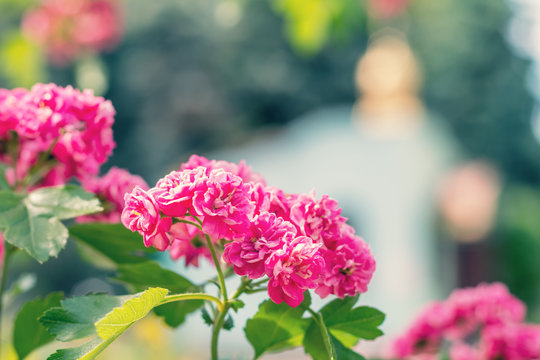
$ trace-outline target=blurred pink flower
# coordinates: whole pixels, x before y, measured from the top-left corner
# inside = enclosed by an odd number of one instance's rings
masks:
[[[386,19],[392,18],[396,17],[400,15],[405,11],[407,6],[408,6],[409,0],[369,0],[369,9],[371,13],[375,18]]]
[[[115,112],[111,103],[103,98],[94,96],[91,90],[80,91],[70,86],[62,87],[52,84],[36,84],[30,90],[20,89],[7,90],[0,89],[0,138],[7,139],[10,130],[17,134],[19,148],[17,162],[17,175],[12,169],[7,175],[12,183],[17,179],[21,180],[28,176],[42,154],[49,151],[52,159],[46,159],[49,163],[48,172],[45,172],[37,185],[41,186],[61,184],[74,176],[81,180],[97,174],[101,165],[107,160],[115,146],[112,133]],[[12,165],[13,160],[4,154],[0,160]],[[50,163],[53,159],[56,163]]]
[[[121,15],[119,0],[42,0],[41,4],[27,11],[23,18],[22,25],[23,32],[32,40],[45,48],[50,59],[57,64],[63,64],[89,53],[100,52],[113,48],[121,38],[123,30],[123,23]]]
[[[105,210],[101,213],[76,218],[78,222],[103,222],[116,223],[121,221],[121,214],[124,207],[124,202],[125,194],[129,193],[137,186],[144,190],[148,190],[148,184],[139,176],[131,174],[128,170],[112,167],[106,174],[101,177],[88,177],[82,181],[83,188],[88,191],[95,194],[100,198]]]

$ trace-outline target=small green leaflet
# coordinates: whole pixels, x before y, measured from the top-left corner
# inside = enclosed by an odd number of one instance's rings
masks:
[[[119,266],[117,279],[132,286],[136,291],[140,291],[149,287],[161,287],[169,289],[172,294],[178,294],[201,291],[196,285],[180,275],[170,270],[165,269],[155,262],[147,261],[148,262],[133,264],[124,264]],[[190,300],[188,301],[180,301],[162,305],[154,309],[155,314],[163,318],[166,324],[171,327],[176,327],[180,325],[184,322],[187,315],[199,309],[203,304],[203,300]]]
[[[54,329],[62,338],[73,339],[82,337],[82,334],[88,334],[94,333],[98,335],[81,346],[67,349],[61,349],[49,356],[48,360],[92,360],[135,322],[146,316],[155,306],[159,305],[168,293],[168,289],[158,288],[150,288],[134,296],[122,297],[112,297],[105,295],[100,295],[119,300],[120,305],[111,310],[104,307],[102,315],[99,319],[92,324],[94,328],[91,332],[85,324],[82,328],[75,326],[72,336],[65,336],[68,332],[64,331],[58,332],[59,324],[67,320],[64,325],[69,327],[74,325],[70,322],[73,318],[81,319],[88,318],[94,318],[98,313],[97,308],[95,306],[95,301],[88,301],[87,297],[72,298],[71,309],[78,309],[75,315],[67,318],[60,316],[53,318],[60,313],[48,312],[39,320],[49,329]],[[92,313],[89,317],[81,313],[86,309]],[[57,340],[62,340],[58,336]],[[101,296],[99,295],[89,295],[92,296]]]
[[[326,329],[323,330],[329,332],[334,353],[338,359],[363,359],[360,355],[349,349],[356,344],[360,338],[371,340],[383,334],[379,327],[384,320],[385,315],[377,309],[363,306],[363,307],[352,308],[358,300],[358,296],[341,299],[336,299],[325,306],[319,311],[322,316]],[[316,321],[311,320],[305,336],[303,344],[306,352],[315,360],[319,360],[327,359],[328,356],[321,333],[321,330]]]
[[[305,298],[302,304],[295,308],[291,307],[285,303],[277,304],[270,300],[264,301],[259,307],[259,309],[255,316],[247,321],[245,329],[246,337],[253,347],[255,351],[255,358],[259,357],[264,353],[268,351],[274,351],[301,346],[305,331],[311,320],[302,318],[306,308],[310,306],[311,300],[309,292],[305,292]]]
[[[13,337],[13,344],[19,358],[23,359],[33,351],[41,346],[54,340],[54,336],[50,334],[38,320],[42,313],[49,309],[61,305],[62,293],[50,293],[45,299],[38,299],[25,303],[17,314],[14,324]]]
[[[60,220],[66,219],[101,211],[98,199],[78,186],[66,185],[67,186],[42,188],[35,190],[26,196],[8,191],[0,191],[0,228],[4,234],[5,240],[15,246],[24,250],[41,263],[47,260],[52,256],[56,257],[60,251],[65,246],[68,236],[68,231]]]

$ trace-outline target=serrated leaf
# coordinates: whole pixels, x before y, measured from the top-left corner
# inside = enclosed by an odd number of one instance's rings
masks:
[[[38,318],[47,310],[59,305],[62,298],[62,293],[51,293],[44,299],[38,299],[25,303],[17,314],[14,324],[13,337],[13,345],[20,359],[24,359],[28,355],[37,348],[54,340],[54,336],[49,333],[43,325],[39,323]]]
[[[69,227],[70,236],[77,240],[81,243],[95,250],[116,264],[125,264],[143,262],[148,260],[143,256],[157,252],[152,248],[145,248],[141,235],[136,232],[131,232],[121,224],[89,223],[85,224],[76,224]]]
[[[60,349],[55,352],[48,357],[47,360],[92,360],[104,350],[111,343],[115,340],[115,338],[111,338],[105,341],[104,341],[99,338],[94,338],[94,339],[78,347],[72,348]]]
[[[85,337],[96,334],[96,329],[94,323],[105,316],[109,312],[116,307],[121,306],[126,298],[112,296],[104,294],[92,294],[92,295],[70,298],[62,301],[62,307],[53,308],[48,311],[40,318],[40,322],[46,327],[51,334],[56,335],[56,339],[62,341],[68,341]]]
[[[97,200],[91,194],[84,192],[84,194],[73,185],[63,187],[55,187],[38,189],[26,196],[7,191],[0,191],[0,228],[3,232],[6,241],[19,248],[23,249],[38,261],[42,263],[52,256],[56,257],[67,241],[68,231],[60,220],[73,216],[77,216],[101,210]],[[59,197],[61,201],[55,200],[55,197]]]
[[[103,210],[98,199],[93,194],[86,191],[81,187],[73,185],[64,185],[66,186],[40,188],[31,192],[27,198],[27,204],[32,207],[34,215],[38,216],[43,215],[60,219],[68,219],[101,211]]]
[[[384,334],[378,327],[384,322],[385,315],[377,309],[365,306],[353,308],[358,299],[358,295],[354,297],[349,297],[334,300],[322,308],[320,312],[323,316],[326,325],[330,330],[330,332],[344,344],[349,347],[355,345],[360,338],[368,340],[372,340]]]
[[[253,318],[247,321],[245,329],[246,337],[253,347],[255,351],[255,358],[259,357],[264,353],[268,351],[274,351],[301,346],[305,330],[309,324],[309,319],[303,319],[302,317],[305,310],[310,305],[311,299],[308,292],[306,292],[304,302],[296,308],[291,307],[284,303],[276,304],[270,300],[263,302],[259,307],[258,311]]]
[[[118,267],[118,275],[117,279],[134,287],[136,291],[150,287],[165,287],[171,291],[171,294],[179,294],[200,290],[194,284],[180,275],[172,271],[163,268],[156,263],[148,261],[143,263],[135,264],[125,264]],[[204,302],[201,300],[190,300],[164,304],[154,309],[156,315],[163,317],[166,324],[171,327],[176,327],[182,324],[185,320],[186,316],[203,306]]]
[[[121,305],[114,308],[93,324],[98,337],[94,338],[81,346],[73,348],[61,349],[48,357],[48,360],[92,360],[135,322],[143,318],[156,306],[163,300],[168,293],[168,289],[156,288],[151,288],[134,296],[124,297],[115,297],[120,301]],[[78,314],[79,318],[84,315]],[[63,319],[58,319],[59,323]]]
[[[161,302],[168,293],[169,290],[161,288],[150,288],[142,293],[140,296],[132,298],[127,301],[120,307],[115,308],[103,318],[95,323],[98,336],[102,339],[106,340],[126,330],[131,324],[147,315],[151,310]]]

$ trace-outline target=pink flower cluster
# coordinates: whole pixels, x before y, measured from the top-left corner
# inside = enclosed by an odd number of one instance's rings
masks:
[[[7,163],[17,169],[7,174],[10,181],[21,180],[31,173],[35,165],[40,161],[50,167],[43,176],[40,185],[54,185],[64,183],[73,176],[82,179],[97,174],[101,165],[105,162],[115,146],[112,133],[115,112],[112,104],[101,97],[95,97],[90,90],[80,91],[71,87],[62,87],[52,84],[36,84],[29,90],[17,88],[12,90],[0,89],[0,162]],[[9,143],[15,135],[18,144],[16,164],[7,148]],[[47,153],[48,157],[43,158]]]
[[[235,164],[223,161],[217,161],[194,155],[182,166],[180,171],[174,171],[158,181],[155,187],[147,191],[137,186],[126,198],[122,221],[126,227],[141,234],[146,246],[153,246],[159,250],[169,250],[173,258],[185,257],[187,264],[197,265],[199,256],[210,256],[205,240],[205,234],[218,247],[223,246],[223,260],[233,268],[236,274],[254,279],[268,276],[268,291],[271,299],[277,303],[284,302],[294,307],[300,304],[307,289],[314,289],[322,297],[332,294],[342,297],[367,291],[367,286],[375,269],[375,262],[366,243],[354,233],[354,229],[347,224],[336,201],[325,196],[317,200],[313,194],[289,195],[278,189],[266,186],[263,178],[244,163]]]
[[[119,42],[123,29],[118,0],[43,0],[38,7],[30,9],[24,16],[22,24],[23,32],[33,41],[45,47],[50,58],[54,63],[62,64],[90,52],[99,52],[110,49]]]
[[[451,360],[490,360],[495,359],[518,360],[530,360],[540,358],[540,326],[531,325],[523,323],[526,309],[521,301],[508,292],[506,286],[500,283],[481,284],[474,288],[465,288],[454,291],[446,301],[431,304],[418,316],[410,328],[392,344],[391,354],[392,358],[405,359],[416,355],[434,359],[438,357],[439,352],[448,349]]]
[[[131,174],[128,170],[112,167],[106,174],[100,177],[89,177],[82,180],[82,186],[87,191],[96,194],[101,201],[104,211],[97,214],[84,216],[77,218],[76,221],[81,222],[95,222],[118,223],[121,219],[121,214],[124,207],[124,202],[125,194],[130,193],[137,185],[144,190],[148,190],[148,185],[140,176]]]

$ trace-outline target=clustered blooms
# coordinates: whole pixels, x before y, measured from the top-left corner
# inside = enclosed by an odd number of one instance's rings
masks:
[[[130,192],[137,186],[144,190],[148,190],[148,185],[140,176],[131,174],[128,170],[112,167],[106,174],[100,177],[88,177],[81,180],[82,186],[86,191],[96,194],[105,210],[96,214],[77,217],[76,222],[96,222],[118,223],[121,219],[121,214],[124,207],[124,202],[125,194]]]
[[[122,34],[122,23],[120,13],[119,1],[115,0],[42,0],[38,7],[30,9],[24,16],[22,24],[23,32],[36,43],[45,47],[50,58],[53,62],[62,64],[89,52],[99,52],[112,48],[119,40]]]
[[[34,184],[37,177],[41,186],[62,184],[75,175],[80,181],[97,174],[101,165],[107,160],[115,146],[112,133],[115,111],[111,103],[100,97],[94,96],[91,90],[80,91],[69,86],[61,87],[54,84],[36,84],[29,90],[19,88],[11,90],[0,89],[0,163],[7,163],[11,168],[6,175],[11,184],[33,178]]]
[[[332,294],[342,297],[365,292],[375,269],[375,262],[367,245],[346,222],[336,201],[326,196],[316,200],[314,194],[286,194],[282,190],[266,186],[264,179],[243,162],[236,164],[223,161],[210,160],[194,155],[178,171],[174,171],[157,182],[156,186],[147,191],[140,187],[135,187],[131,193],[126,195],[122,221],[126,227],[141,234],[146,246],[152,246],[161,251],[169,250],[174,260],[184,256],[187,265],[197,265],[200,256],[210,257],[205,236],[218,247],[223,246],[223,260],[233,268],[236,274],[254,279],[268,276],[268,294],[275,303],[284,302],[294,307],[300,304],[307,289],[313,289],[322,297]]]
[[[495,359],[518,360],[530,360],[540,358],[540,326],[532,325],[523,323],[526,310],[525,305],[518,299],[508,292],[506,286],[500,283],[481,284],[474,288],[465,288],[454,291],[446,301],[431,304],[418,316],[410,328],[392,344],[392,357],[401,359],[410,358],[414,355],[437,359],[440,351],[448,351],[451,360],[490,360]]]

